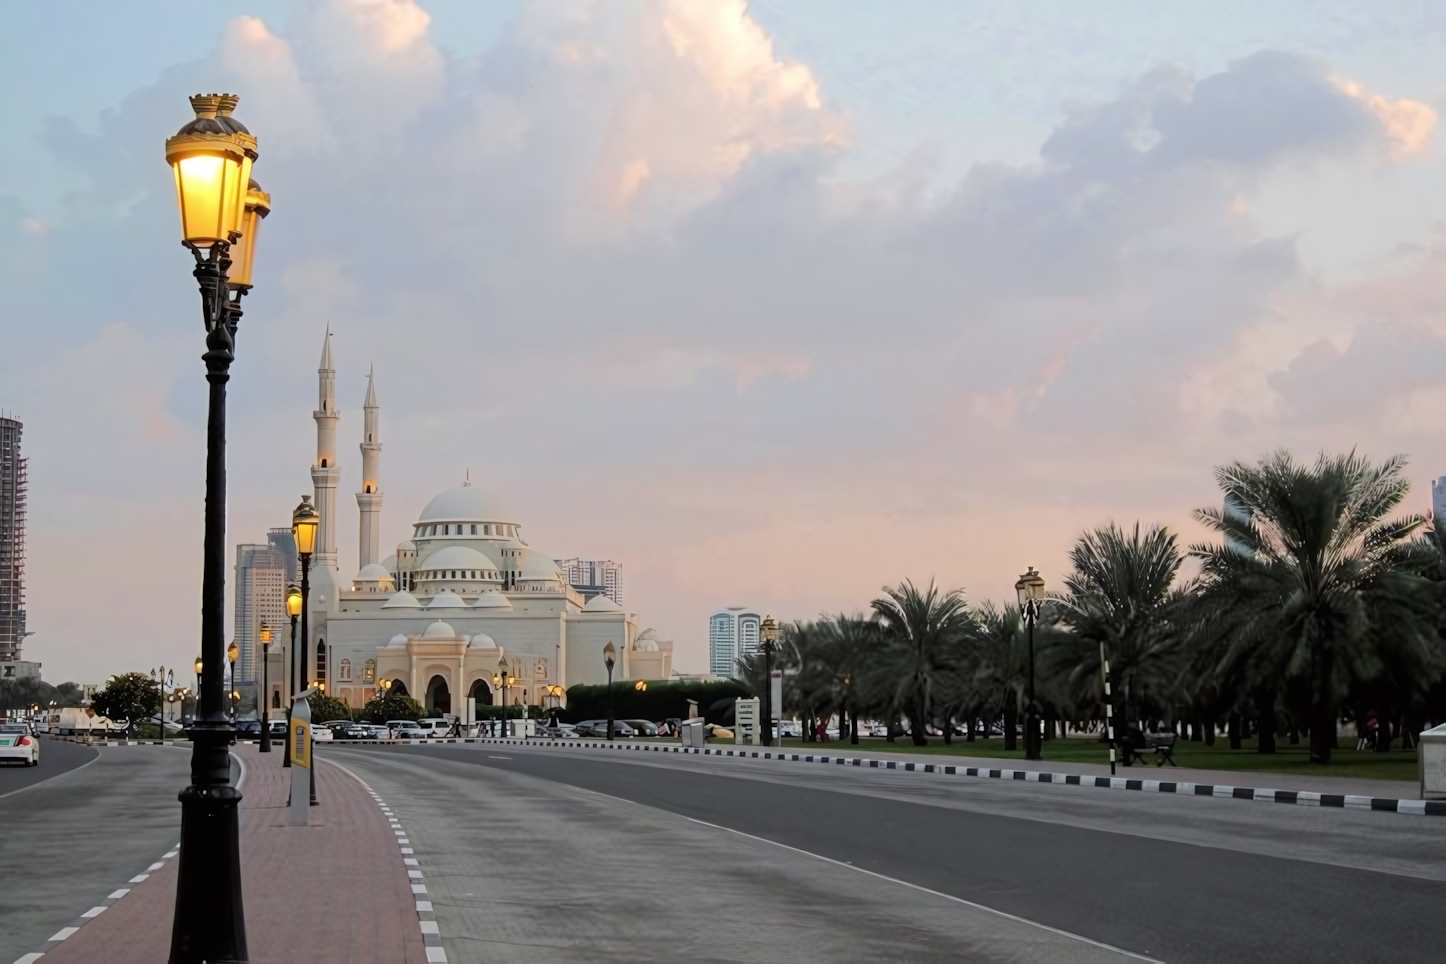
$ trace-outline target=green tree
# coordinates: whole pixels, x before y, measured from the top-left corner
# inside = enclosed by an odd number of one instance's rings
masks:
[[[421,703],[407,696],[398,694],[371,699],[359,712],[359,720],[376,724],[384,724],[391,720],[418,720],[422,718],[423,710]]]
[[[965,686],[965,711],[988,721],[1002,716],[1006,750],[1016,750],[1018,714],[1027,680],[1027,644],[1021,612],[1017,606],[996,607],[992,601],[987,601],[974,613],[977,628],[970,641],[969,673]]]
[[[872,676],[887,703],[897,707],[909,717],[912,742],[917,746],[927,745],[926,725],[932,714],[937,688],[952,668],[960,640],[972,631],[973,623],[961,589],[943,593],[932,580],[927,590],[921,591],[909,580],[894,588],[884,588],[884,594],[871,603],[880,634],[880,643]]]
[[[1233,510],[1199,509],[1195,517],[1223,536],[1223,543],[1193,546],[1190,552],[1203,562],[1205,614],[1215,622],[1222,643],[1221,670],[1236,673],[1253,689],[1281,686],[1303,707],[1309,724],[1311,762],[1329,764],[1340,707],[1353,682],[1374,677],[1380,670],[1379,637],[1372,627],[1388,626],[1415,647],[1432,648],[1439,638],[1429,616],[1430,583],[1410,571],[1418,557],[1409,537],[1425,522],[1419,514],[1388,518],[1408,493],[1404,456],[1395,456],[1376,466],[1354,453],[1343,456],[1320,455],[1312,466],[1301,465],[1281,450],[1250,466],[1238,462],[1215,470],[1217,480]]]
[[[308,699],[312,723],[317,724],[333,721],[349,721],[353,718],[350,709],[342,700],[319,693],[313,693]]]
[[[132,672],[108,678],[105,689],[97,693],[92,702],[92,708],[99,714],[116,721],[125,721],[128,735],[134,722],[147,719],[158,712],[161,705],[161,692],[156,680],[144,673]]]

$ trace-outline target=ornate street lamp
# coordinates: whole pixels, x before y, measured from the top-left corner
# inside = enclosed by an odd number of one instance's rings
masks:
[[[501,735],[508,736],[507,715],[507,694],[509,666],[508,662],[503,655],[498,661],[499,673],[493,678],[500,683],[502,709],[501,714]]]
[[[760,626],[761,649],[764,655],[764,692],[762,730],[763,744],[770,747],[774,745],[772,722],[774,708],[772,704],[772,659],[779,634],[778,624],[771,615],[767,615]]]
[[[614,740],[614,712],[612,692],[612,679],[615,662],[616,650],[613,643],[609,641],[604,648],[603,652],[608,678],[607,694],[608,698],[608,711],[606,733],[608,741]]]
[[[301,579],[299,598],[300,626],[300,641],[298,655],[298,682],[297,693],[305,692],[309,688],[308,681],[309,673],[307,663],[309,647],[309,570],[319,525],[319,515],[311,503],[312,496],[302,495],[300,503],[293,513],[293,533],[300,561]],[[308,769],[310,805],[317,805],[315,786],[315,766]]]
[[[260,625],[258,636],[263,649],[263,677],[259,700],[260,708],[261,732],[259,742],[258,752],[270,752],[269,715],[270,694],[269,689],[269,649],[272,639],[272,632],[268,624],[264,620]]]
[[[243,236],[251,168],[258,156],[256,139],[231,114],[240,98],[227,94],[207,94],[190,98],[196,117],[165,143],[165,155],[174,173],[184,246],[192,252],[201,296],[206,342],[205,362],[209,386],[202,600],[201,660],[213,667],[222,665],[224,642],[225,578],[225,417],[226,391],[244,287],[232,287],[228,273],[233,264],[233,249]],[[241,795],[230,783],[229,745],[235,730],[225,716],[222,674],[213,672],[197,684],[198,708],[191,732],[193,747],[190,785],[179,795],[182,805],[181,851],[169,963],[240,962],[248,960],[241,883],[237,810]],[[255,249],[254,226],[244,252],[247,285]]]
[[[283,689],[287,695],[285,709],[287,720],[287,732],[290,733],[291,696],[300,691],[294,684],[298,677],[296,670],[297,627],[298,619],[302,611],[302,597],[300,587],[294,584],[288,584],[286,592],[285,604],[290,623],[290,645],[288,650],[287,673]],[[289,768],[291,764],[290,750],[291,742],[288,738],[284,743],[284,756],[283,767]]]
[[[231,716],[234,723],[237,714],[239,699],[239,693],[236,682],[235,668],[240,652],[234,639],[227,648],[227,656],[230,666],[230,684]]]
[[[1040,607],[1045,599],[1045,583],[1041,575],[1031,565],[1015,585],[1020,608],[1028,627],[1028,687],[1025,720],[1025,754],[1027,760],[1041,760],[1041,738],[1035,690],[1035,659],[1034,628]]]

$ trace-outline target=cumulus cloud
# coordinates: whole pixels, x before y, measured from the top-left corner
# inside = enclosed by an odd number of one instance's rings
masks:
[[[909,575],[999,590],[1002,545],[1056,567],[1077,528],[1128,512],[1178,523],[1211,498],[1210,465],[1287,444],[1348,446],[1376,428],[1408,441],[1439,398],[1443,288],[1425,257],[1416,277],[1327,290],[1304,268],[1293,237],[1267,234],[1251,213],[1270,174],[1294,164],[1333,165],[1374,151],[1419,164],[1435,120],[1427,107],[1366,92],[1316,63],[1268,51],[1201,78],[1167,67],[1127,80],[1111,101],[1068,108],[1029,165],[978,164],[954,184],[930,184],[914,166],[865,183],[845,180],[838,161],[853,148],[846,114],[807,65],[781,56],[741,2],[530,5],[491,50],[462,61],[437,50],[425,10],[410,0],[325,0],[284,26],[237,17],[208,61],[177,70],[127,99],[94,136],[60,124],[49,134],[57,147],[92,159],[93,196],[136,199],[116,216],[139,242],[101,267],[129,283],[66,290],[67,250],[94,225],[60,223],[32,243],[17,229],[23,210],[0,207],[0,245],[27,245],[31,271],[0,270],[18,303],[40,307],[55,288],[61,329],[106,335],[145,365],[146,392],[124,394],[124,376],[93,365],[89,378],[142,412],[140,432],[114,454],[122,473],[154,481],[156,499],[176,499],[196,477],[154,471],[201,436],[194,295],[175,246],[173,199],[153,132],[180,125],[187,93],[234,83],[263,153],[255,173],[274,195],[233,384],[233,536],[259,539],[309,485],[315,357],[327,321],[336,333],[343,439],[355,436],[365,368],[374,361],[383,408],[385,539],[400,538],[419,505],[468,469],[520,506],[533,544],[562,555],[600,553],[629,565],[629,605],[699,656],[704,620],[722,593],[795,616],[858,604],[880,583]],[[1377,372],[1389,395],[1375,405],[1347,404],[1335,384],[1352,364]],[[30,438],[57,438],[64,399],[57,399]],[[22,386],[38,376],[0,357],[0,374]],[[194,575],[157,558],[155,572],[180,583]],[[180,346],[150,355],[130,344]]]

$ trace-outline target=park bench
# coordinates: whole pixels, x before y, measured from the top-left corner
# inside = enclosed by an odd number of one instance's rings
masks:
[[[1153,756],[1155,765],[1160,767],[1166,764],[1178,766],[1173,757],[1173,749],[1178,736],[1171,732],[1145,733],[1131,726],[1122,733],[1120,743],[1123,765],[1145,764],[1147,756]]]

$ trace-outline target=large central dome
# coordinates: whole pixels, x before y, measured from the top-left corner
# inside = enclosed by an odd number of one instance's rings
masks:
[[[418,518],[418,523],[437,522],[501,523],[518,524],[510,509],[494,496],[475,486],[465,485],[441,492],[429,502]]]

